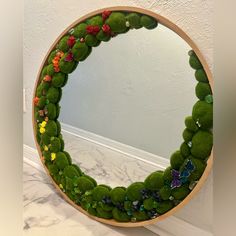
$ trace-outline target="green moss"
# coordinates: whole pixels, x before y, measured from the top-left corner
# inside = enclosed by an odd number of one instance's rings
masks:
[[[164,183],[165,182],[170,183],[172,180],[172,175],[171,170],[172,172],[172,167],[170,166],[166,168],[163,174]]]
[[[145,209],[147,210],[151,210],[155,207],[156,201],[152,198],[147,198],[149,199],[145,199],[143,203]]]
[[[187,128],[185,129],[184,130],[182,135],[185,142],[187,142],[191,141],[194,134],[192,131]]]
[[[88,178],[84,176],[80,176],[82,177],[79,177],[77,182],[79,190],[83,193],[85,193],[87,191],[91,190],[95,187],[92,181]]]
[[[89,34],[88,35],[87,34],[85,38],[85,42],[88,46],[93,47],[95,47],[99,45],[100,43],[100,42],[96,37],[96,36]]]
[[[192,143],[191,152],[193,156],[201,159],[205,159],[206,158],[210,155],[213,143],[213,135],[209,132],[200,130],[193,136]]]
[[[56,118],[55,118],[56,120],[59,116],[60,112],[60,108],[61,108],[59,104],[55,104],[56,106]]]
[[[47,74],[47,66],[44,66],[41,73],[40,79],[42,80]]]
[[[48,91],[46,96],[48,100],[52,103],[58,103],[60,99],[60,90],[58,88],[50,87]]]
[[[87,54],[84,55],[80,60],[80,61],[84,61],[91,53],[92,51],[92,47],[89,47],[88,50]]]
[[[50,84],[46,82],[41,82],[38,86],[36,90],[36,96],[39,97],[44,96],[46,92],[47,92],[50,86]]]
[[[110,40],[111,38],[111,36],[105,33],[101,30],[100,30],[96,36],[96,37],[99,41],[103,41],[106,42]]]
[[[64,53],[68,51],[69,50],[69,46],[67,42],[69,38],[69,36],[67,35],[63,37],[62,38],[59,42],[57,48],[58,46],[58,49],[64,52]]]
[[[137,13],[129,13],[126,17],[126,19],[129,23],[131,28],[133,28],[138,29],[142,27],[141,22],[141,18],[139,14]]]
[[[53,136],[57,136],[57,130],[58,132],[57,127],[57,125],[55,121],[51,120],[50,119],[47,123],[46,127],[45,128],[45,133],[51,137]]]
[[[196,132],[198,129],[198,127],[196,123],[192,117],[193,116],[189,116],[185,118],[185,124],[188,129],[189,130],[193,132]]]
[[[51,136],[50,137],[47,133],[43,133],[41,136],[42,141],[44,145],[49,145],[50,144],[50,140]]]
[[[156,209],[157,213],[162,214],[163,214],[173,208],[174,206],[173,202],[169,200],[166,201],[158,202],[157,201],[157,205]]]
[[[81,61],[81,59],[83,59],[89,52],[89,48],[86,43],[76,42],[72,49],[72,52],[75,60],[77,61]]]
[[[59,171],[58,167],[57,166],[53,164],[49,164],[47,167],[49,171],[49,173],[53,176],[57,175]]]
[[[124,204],[124,209],[127,211],[131,211],[132,209],[132,202],[130,201],[125,201]]]
[[[35,120],[38,122],[40,122],[44,121],[44,117],[40,116],[38,111],[35,111],[34,116],[35,116]]]
[[[195,76],[196,80],[200,82],[204,82],[207,83],[208,81],[207,75],[206,74],[203,68],[199,69],[198,68],[195,72]]]
[[[125,32],[127,28],[126,25],[126,19],[124,14],[119,12],[112,12],[108,19],[106,21],[106,25],[107,23],[110,27],[112,31],[112,32],[116,33],[120,33]]]
[[[86,34],[86,30],[87,24],[85,23],[81,23],[74,28],[74,32],[71,34],[77,38],[84,38]]]
[[[41,140],[41,135],[39,131],[37,129],[36,135],[36,139],[38,144],[40,144]]]
[[[104,184],[103,184],[98,185],[106,188],[109,190],[109,191],[113,189],[109,186]]]
[[[128,188],[127,187],[126,194],[129,200],[133,201],[140,200],[142,199],[142,195],[141,192],[144,188],[145,190],[145,186],[143,182],[136,182],[132,183]]]
[[[98,26],[102,27],[103,25],[103,20],[101,16],[100,15],[96,15],[98,16],[95,16],[87,20],[88,25],[97,26]]]
[[[105,211],[102,209],[103,208],[98,206],[96,209],[99,217],[106,219],[111,219],[112,217],[112,212],[108,211]]]
[[[68,76],[65,74],[61,72],[57,72],[59,73],[55,73],[52,78],[52,86],[57,87],[63,87],[65,84],[65,80],[66,80]]]
[[[57,136],[60,135],[61,131],[61,126],[59,121],[57,120],[56,119],[57,131]]]
[[[177,188],[172,189],[172,191],[171,195],[177,200],[181,200],[185,198],[190,192],[189,187],[188,189],[188,184],[184,184],[186,185],[183,185]]]
[[[186,165],[188,161],[189,158],[192,162],[195,168],[194,169],[192,173],[191,171],[191,175],[188,178],[189,181],[195,181],[199,180],[203,173],[206,167],[206,163],[203,161],[198,159],[191,156],[190,155],[183,164],[180,169],[180,171],[182,171]]]
[[[59,135],[59,137],[61,145],[61,149],[63,152],[64,148],[64,141],[62,135]],[[71,163],[70,162],[70,164],[71,164]]]
[[[139,211],[137,211],[133,213],[133,217],[136,218],[136,221],[142,221],[150,219],[149,218],[146,212],[142,211],[143,212]]]
[[[183,142],[180,147],[180,151],[183,157],[188,157],[189,156],[191,152],[190,151],[190,147],[184,142]]]
[[[57,109],[55,104],[51,103],[50,103],[46,105],[44,109],[45,109],[46,113],[46,116],[51,120],[52,120],[56,119],[57,115]]]
[[[116,204],[124,201],[125,199],[126,191],[122,188],[124,187],[117,187],[113,189],[112,189],[110,193],[111,199],[113,204]]]
[[[65,61],[65,59],[68,55],[68,53],[65,53],[62,57],[59,62],[59,67],[61,71],[62,72],[66,74],[72,73],[76,68],[77,65],[75,61],[71,60],[73,61]]]
[[[207,129],[212,128],[213,124],[213,105],[208,103],[204,101],[199,101],[193,106],[192,116],[195,121],[198,121],[201,126],[201,129]]]
[[[130,216],[128,216],[126,212],[120,211],[119,209],[115,208],[112,210],[112,215],[115,220],[121,222],[126,222],[130,221]]]
[[[157,171],[152,173],[145,179],[144,183],[146,188],[150,190],[158,190],[164,185],[163,172],[159,171]]]
[[[172,168],[178,170],[180,168],[184,161],[184,158],[180,152],[181,151],[177,151],[175,152],[171,155],[170,162]]]
[[[90,215],[97,216],[97,212],[96,209],[92,208],[93,207],[89,207],[88,210],[87,210]]]
[[[50,146],[49,150],[52,152],[59,152],[61,149],[61,143],[59,138],[55,137],[51,137],[50,142]]]
[[[163,200],[168,200],[171,195],[171,188],[168,186],[167,185],[163,186],[160,190],[160,195]]]
[[[201,69],[202,67],[201,63],[197,56],[193,50],[189,51],[189,53],[190,58],[189,59],[189,63],[192,68],[198,70],[196,69]]]
[[[210,85],[208,83],[198,82],[198,83],[195,89],[196,96],[201,100],[204,100],[207,95],[212,94]]]
[[[43,156],[45,159],[47,161],[51,162],[51,152],[49,151],[43,151]],[[50,162],[50,164],[51,164],[51,163]]]
[[[71,167],[72,165],[75,169],[76,167],[76,169],[79,174],[79,175],[83,175],[83,173],[81,169],[75,164],[71,164]],[[65,151],[64,153],[66,153]],[[68,156],[67,157],[68,159]],[[70,157],[70,159],[71,159],[71,158]]]
[[[91,181],[94,185],[95,188],[97,185],[97,183],[95,179],[90,176],[86,175],[82,175]]]
[[[66,166],[63,171],[64,176],[65,176],[72,179],[76,176],[79,177],[81,175],[74,166],[70,165]],[[69,162],[67,163],[69,164]]]
[[[142,15],[140,21],[141,25],[147,29],[153,29],[157,27],[158,23],[155,19],[151,17],[146,15]]]
[[[55,73],[53,64],[49,64],[47,67],[47,75],[51,76]]]
[[[92,195],[94,200],[97,201],[102,201],[103,198],[107,196],[110,196],[110,192],[106,187],[100,186],[96,186],[93,190]]]
[[[48,60],[48,64],[52,63],[52,61],[56,55],[57,53],[56,49],[55,51],[54,49],[49,55]]]
[[[43,109],[41,108],[45,108],[43,107],[47,104],[46,103],[47,98],[45,96],[41,96],[43,97],[40,97],[38,103],[37,104],[38,108]]]
[[[65,187],[65,189],[70,191],[74,189],[74,187],[73,180],[71,178],[65,177],[66,182]],[[65,171],[65,170],[67,167],[63,170]]]
[[[55,165],[61,170],[62,170],[67,166],[69,165],[66,155],[62,152],[58,152],[57,154],[56,152],[56,159],[54,161]]]

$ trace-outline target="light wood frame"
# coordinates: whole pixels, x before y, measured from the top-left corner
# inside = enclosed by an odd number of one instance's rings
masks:
[[[50,53],[55,47],[61,38],[72,28],[76,25],[93,16],[101,13],[105,10],[116,11],[139,12],[137,13],[145,14],[151,16],[157,20],[161,24],[165,26],[176,33],[184,40],[185,40],[194,51],[201,62],[206,73],[207,74],[212,91],[213,91],[213,81],[212,74],[207,63],[198,47],[188,35],[181,29],[176,25],[164,17],[158,14],[148,10],[140,8],[127,6],[119,6],[115,7],[109,7],[97,10],[85,15],[77,20],[66,28],[59,36],[55,41],[48,51],[43,61],[39,70],[35,84],[33,96],[35,95],[36,89],[38,85],[42,68],[46,65],[48,57]],[[34,104],[32,100],[32,121],[34,133],[34,138],[39,155],[45,170],[52,182],[55,187],[66,201],[81,212],[94,220],[110,225],[114,226],[123,227],[135,227],[146,226],[155,223],[159,222],[167,217],[172,215],[184,206],[196,195],[203,185],[207,178],[211,170],[213,163],[213,150],[207,162],[205,170],[194,189],[190,193],[182,202],[172,209],[164,214],[154,219],[138,222],[118,222],[113,219],[109,220],[90,215],[90,214],[79,206],[74,203],[58,186],[50,175],[48,170],[44,163],[42,156],[42,153],[36,139],[36,128],[37,124],[34,117]]]

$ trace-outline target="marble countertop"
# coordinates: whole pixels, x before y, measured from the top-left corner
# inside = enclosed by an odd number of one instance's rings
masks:
[[[24,235],[35,236],[40,236],[42,235],[47,236],[51,235],[58,236],[79,236],[77,235],[86,236],[133,236],[131,235],[140,236],[155,236],[157,235],[144,228],[129,228],[131,229],[113,227],[105,225],[90,219],[75,209],[70,205],[64,201],[56,191],[46,174],[28,163],[24,163],[23,181],[24,185],[23,192],[24,216]]]

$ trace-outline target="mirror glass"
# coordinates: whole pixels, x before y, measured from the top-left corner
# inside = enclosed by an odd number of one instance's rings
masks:
[[[77,135],[82,137],[84,141],[91,138],[95,143],[102,138],[103,144],[109,146],[110,142],[115,148],[122,144],[125,151],[127,147],[153,157],[158,156],[169,159],[171,154],[178,149],[183,140],[182,135],[184,128],[184,117],[191,115],[192,107],[196,100],[195,89],[196,82],[194,76],[194,72],[188,64],[189,59],[188,52],[191,48],[184,40],[171,30],[159,24],[157,28],[150,30],[145,29],[131,30],[127,33],[119,35],[108,42],[101,43],[98,47],[93,48],[92,53],[84,62],[80,62],[76,70],[69,77],[67,85],[63,89],[63,95],[60,103],[61,109],[59,120],[70,128],[75,127],[78,131]],[[81,146],[81,139],[71,139],[68,134],[64,133],[67,150],[75,161],[80,158],[83,153],[96,151],[84,143],[81,151],[77,153],[74,146]]]

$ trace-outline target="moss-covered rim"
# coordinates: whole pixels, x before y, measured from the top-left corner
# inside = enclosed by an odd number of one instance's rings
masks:
[[[135,12],[105,10],[101,13],[90,17],[72,28],[64,35],[50,53],[44,66],[41,71],[37,87],[34,96],[34,113],[36,136],[37,141],[42,153],[44,163],[53,179],[65,194],[76,204],[80,206],[91,215],[106,219],[112,219],[122,222],[129,222],[144,221],[155,218],[167,212],[179,204],[194,188],[205,170],[212,147],[212,114],[213,104],[212,93],[207,76],[201,63],[193,50],[189,52],[189,64],[195,71],[195,77],[197,81],[195,92],[198,100],[193,107],[192,115],[185,118],[185,129],[183,133],[183,142],[178,150],[171,155],[170,166],[164,171],[157,171],[152,173],[142,182],[135,182],[126,188],[121,186],[112,189],[108,186],[101,184],[97,185],[96,180],[82,172],[78,165],[73,164],[69,153],[64,150],[64,143],[58,118],[60,110],[59,102],[62,94],[62,88],[67,84],[68,74],[72,73],[80,62],[85,60],[92,51],[92,47],[96,47],[102,42],[106,42],[117,35],[128,32],[129,30],[144,27],[149,30],[156,28],[158,23],[155,19],[148,15]]]

